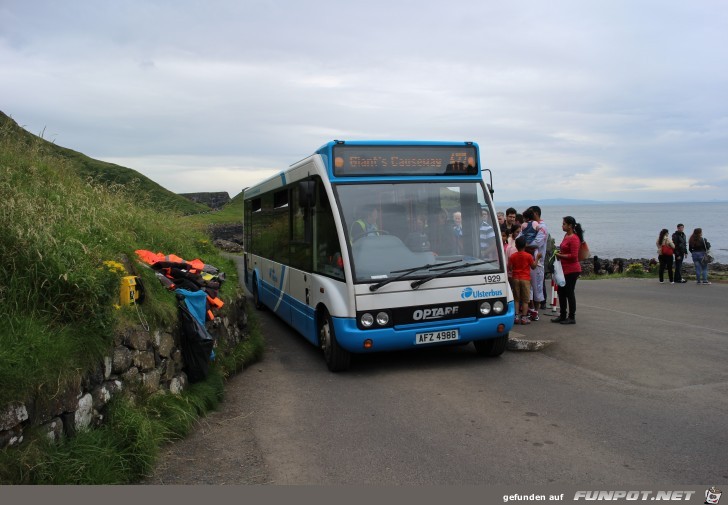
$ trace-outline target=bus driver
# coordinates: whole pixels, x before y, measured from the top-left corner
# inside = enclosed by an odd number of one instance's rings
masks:
[[[377,234],[378,229],[377,224],[379,213],[377,206],[372,204],[362,205],[358,215],[362,217],[353,222],[350,232],[350,237],[352,242],[368,234]]]

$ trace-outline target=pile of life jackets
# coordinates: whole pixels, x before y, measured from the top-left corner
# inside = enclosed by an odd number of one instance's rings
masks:
[[[157,277],[167,289],[181,293],[192,292],[197,294],[196,298],[201,296],[201,292],[205,292],[205,309],[207,318],[214,319],[213,310],[221,308],[224,304],[218,296],[219,290],[225,279],[225,274],[215,267],[205,263],[199,259],[188,261],[173,254],[156,253],[141,249],[134,251],[141,261],[151,266],[156,272]]]

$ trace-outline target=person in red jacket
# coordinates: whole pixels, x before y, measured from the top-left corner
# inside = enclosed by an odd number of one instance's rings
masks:
[[[563,287],[558,287],[558,293],[560,313],[558,317],[551,319],[551,322],[563,324],[575,324],[575,313],[576,309],[575,286],[578,278],[581,272],[581,266],[579,260],[579,251],[581,243],[584,241],[583,230],[580,224],[576,222],[574,217],[570,216],[565,216],[562,222],[562,230],[566,233],[555,256],[561,261],[562,266],[566,283]]]
[[[526,243],[526,238],[522,235],[515,240],[515,245],[518,250],[509,257],[508,262],[510,268],[512,272],[514,297],[516,304],[516,314],[514,324],[530,324],[530,320],[528,314],[528,310],[530,301],[531,281],[531,277],[530,273],[531,269],[535,269],[541,256],[539,251],[535,258],[533,254],[525,251]],[[519,321],[519,312],[521,316]]]

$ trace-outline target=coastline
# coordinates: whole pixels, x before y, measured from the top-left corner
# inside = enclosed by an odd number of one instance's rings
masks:
[[[645,276],[652,273],[656,276],[659,265],[656,259],[652,258],[620,258],[606,259],[597,257],[600,264],[600,272],[595,274],[594,261],[595,257],[593,256],[580,262],[582,269],[582,275],[595,275],[607,277],[613,274],[620,274],[616,265],[621,261],[623,266],[623,275],[631,264],[641,264]],[[718,281],[728,280],[728,264],[714,262],[709,264],[708,269],[708,279],[712,276],[716,276]],[[695,267],[692,261],[687,261],[682,263],[682,277],[688,279],[690,278],[695,279]]]

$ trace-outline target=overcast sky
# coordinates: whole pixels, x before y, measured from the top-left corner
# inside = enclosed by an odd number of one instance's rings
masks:
[[[553,0],[449,0],[366,0],[207,1],[0,0],[0,109],[33,134],[93,157],[133,168],[174,192],[227,191],[232,195],[312,153],[331,139],[473,140],[480,145],[482,165],[492,170],[496,201],[577,198],[642,202],[728,200],[728,3],[724,0]]]

